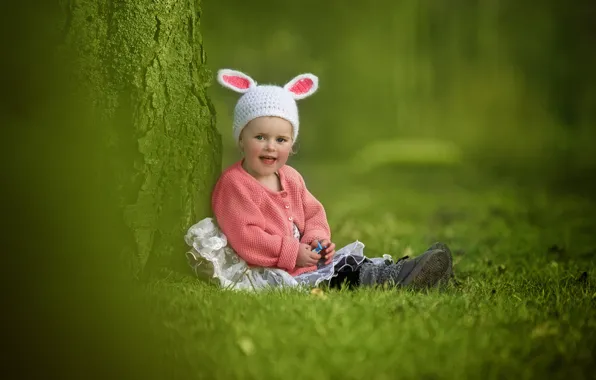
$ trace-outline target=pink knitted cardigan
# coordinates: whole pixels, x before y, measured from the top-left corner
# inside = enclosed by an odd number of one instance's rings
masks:
[[[282,191],[276,192],[264,186],[243,169],[241,160],[224,170],[214,189],[212,197],[212,206],[215,218],[221,230],[225,234],[232,249],[251,266],[274,267],[284,269],[293,276],[315,270],[317,266],[305,267],[296,267],[296,261],[300,243],[310,244],[315,239],[330,239],[331,235],[324,207],[307,189],[303,178],[295,169],[287,165],[278,170]],[[293,235],[293,226],[294,222],[298,228],[301,238],[299,242]]]

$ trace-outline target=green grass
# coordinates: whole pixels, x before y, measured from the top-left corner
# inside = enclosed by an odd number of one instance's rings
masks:
[[[275,291],[256,294],[223,291],[183,274],[150,283],[149,292],[156,323],[165,333],[162,347],[186,372],[199,379],[300,379],[513,378],[592,378],[596,343],[596,290],[593,267],[596,244],[596,207],[590,200],[567,194],[552,194],[539,187],[524,188],[453,168],[381,169],[349,176],[343,168],[314,168],[302,165],[301,169],[312,191],[325,203],[337,246],[342,246],[357,239],[365,243],[370,256],[388,253],[395,257],[418,254],[434,241],[447,242],[454,252],[456,281],[445,291],[415,292],[403,290],[324,291],[323,295]]]

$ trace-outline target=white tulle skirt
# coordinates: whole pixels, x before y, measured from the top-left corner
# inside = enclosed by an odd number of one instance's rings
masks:
[[[355,271],[366,261],[380,264],[393,262],[392,257],[388,255],[378,258],[367,258],[364,254],[364,244],[358,241],[349,244],[336,251],[332,263],[326,265],[322,264],[318,266],[317,270],[299,275],[294,277],[284,270],[276,268],[253,267],[248,265],[227,243],[227,238],[218,227],[212,218],[206,218],[189,228],[184,241],[192,248],[186,253],[189,264],[199,278],[217,283],[223,288],[237,290],[244,290],[255,291],[275,287],[294,287],[309,288],[316,287],[323,282],[329,281],[340,272]]]

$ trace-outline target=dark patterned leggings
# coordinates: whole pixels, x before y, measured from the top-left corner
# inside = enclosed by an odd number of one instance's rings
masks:
[[[329,285],[332,288],[340,289],[346,286],[349,290],[359,286],[360,266],[365,263],[372,261],[365,259],[359,266],[352,256],[347,256],[341,260],[335,265],[334,270],[337,275],[330,280]]]

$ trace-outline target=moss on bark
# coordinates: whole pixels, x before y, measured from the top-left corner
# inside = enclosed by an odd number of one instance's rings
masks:
[[[205,91],[212,79],[212,73],[207,69],[200,31],[201,10],[199,0],[70,0],[62,3],[64,18],[62,51],[74,57],[76,62],[74,72],[80,96],[86,97],[91,106],[93,117],[98,123],[106,152],[100,174],[117,201],[122,212],[123,254],[133,273],[154,273],[154,269],[181,262],[185,248],[183,238],[186,229],[198,219],[210,214],[210,194],[221,168],[221,139],[215,127],[215,112]]]

